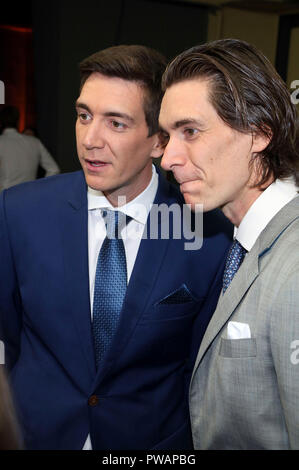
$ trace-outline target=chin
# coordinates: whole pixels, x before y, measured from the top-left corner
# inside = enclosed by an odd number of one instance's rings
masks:
[[[91,188],[98,191],[105,191],[106,189],[105,185],[102,179],[97,176],[93,176],[87,173],[85,173],[85,176],[86,184]]]
[[[183,194],[185,202],[185,203],[191,206],[192,211],[195,211],[195,208],[198,212],[198,208],[195,207],[197,203],[199,205],[203,204],[203,201],[199,198],[197,198],[193,196],[189,193],[185,193]]]
[[[86,183],[88,186],[90,188],[96,191],[106,192],[104,191],[106,191],[105,187],[102,186],[104,185],[97,184],[94,182],[87,179],[86,178]]]

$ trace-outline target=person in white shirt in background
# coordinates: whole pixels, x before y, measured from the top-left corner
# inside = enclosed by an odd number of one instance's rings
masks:
[[[17,131],[19,116],[18,108],[11,106],[4,106],[0,112],[0,125],[2,130],[2,135],[0,135],[0,191],[20,183],[35,180],[37,176],[38,167],[41,166],[45,171],[45,176],[52,176],[61,172],[56,162],[42,143],[37,137],[22,134]]]

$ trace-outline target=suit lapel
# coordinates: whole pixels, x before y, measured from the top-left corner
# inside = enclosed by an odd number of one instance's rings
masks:
[[[218,302],[216,309],[211,319],[201,344],[194,368],[196,368],[207,350],[214,339],[225,325],[246,293],[259,274],[258,254],[257,254],[255,249],[254,252],[248,253],[230,285],[224,294],[221,293]]]
[[[85,365],[93,377],[95,373],[95,368],[91,325],[89,283],[88,256],[88,221],[87,198],[87,190],[83,172],[78,173],[65,205],[63,216],[62,234],[63,240],[63,251],[66,281],[66,290],[67,308],[71,307],[73,320],[77,334],[77,340],[78,348],[81,348],[85,361]]]
[[[219,300],[215,311],[212,317],[201,344],[194,367],[193,376],[205,353],[222,328],[223,328],[246,293],[259,274],[259,260],[273,245],[278,239],[286,228],[299,216],[298,212],[299,206],[299,197],[296,197],[282,209],[270,222],[260,235],[252,249],[246,256],[242,264],[224,295],[220,294]]]

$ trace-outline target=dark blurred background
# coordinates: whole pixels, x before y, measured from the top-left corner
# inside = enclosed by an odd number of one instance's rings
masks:
[[[71,171],[79,168],[76,155],[74,126],[75,122],[74,104],[78,94],[78,63],[84,58],[98,50],[117,44],[142,44],[158,49],[170,59],[183,50],[199,43],[224,37],[237,37],[253,43],[267,55],[289,86],[295,79],[299,80],[299,1],[242,1],[226,2],[222,0],[191,1],[135,0],[91,0],[87,2],[72,0],[25,0],[17,3],[7,3],[0,16],[0,78],[5,84],[5,104],[17,105],[20,110],[20,131],[27,127],[35,127],[39,136],[57,161],[62,171]]]

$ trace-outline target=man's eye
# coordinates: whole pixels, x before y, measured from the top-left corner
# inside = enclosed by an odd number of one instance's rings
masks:
[[[184,132],[187,137],[191,137],[195,136],[198,132],[198,130],[193,128],[187,128],[183,130],[185,131]]]
[[[81,121],[88,121],[90,118],[90,116],[86,113],[79,113],[78,116]]]
[[[113,120],[112,122],[111,120],[111,124],[113,128],[118,129],[125,129],[127,127],[126,124],[123,123],[118,121]]]

